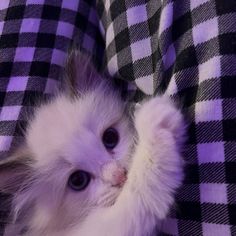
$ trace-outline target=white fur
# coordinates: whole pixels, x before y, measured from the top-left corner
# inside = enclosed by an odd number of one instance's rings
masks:
[[[167,97],[157,97],[143,104],[136,114],[135,121],[136,128],[139,136],[139,140],[132,158],[134,159],[128,175],[128,179],[114,205],[108,208],[96,209],[87,219],[84,224],[74,228],[70,233],[67,233],[68,236],[84,235],[115,236],[141,236],[152,235],[154,229],[158,220],[161,220],[165,218],[174,200],[174,194],[177,188],[181,185],[183,177],[182,166],[183,168],[183,161],[180,155],[180,147],[177,143],[183,142],[185,128],[181,114]]]
[[[34,161],[31,165],[33,169],[32,179],[26,181],[26,188],[21,189],[16,196],[14,202],[16,216],[25,212],[23,219],[19,220],[21,227],[26,225],[29,229],[27,236],[122,236],[147,236],[152,234],[158,220],[164,219],[173,203],[176,190],[180,187],[183,177],[183,163],[180,153],[184,137],[185,128],[181,114],[167,96],[157,97],[145,102],[138,107],[135,113],[134,122],[138,136],[135,145],[134,134],[131,122],[125,111],[125,103],[121,101],[117,93],[111,90],[110,87],[102,83],[97,88],[73,99],[62,94],[52,101],[38,109],[30,125],[26,135],[26,146]],[[70,189],[67,184],[70,173],[78,169],[82,169],[92,174],[93,178],[88,186],[84,191],[76,192]],[[101,140],[104,130],[111,126],[117,128],[121,140],[112,152],[106,150]],[[10,225],[4,236],[17,235],[19,232],[10,233]],[[127,181],[123,184],[124,170],[128,170]],[[118,181],[119,185],[113,184]],[[18,225],[15,230],[19,230]]]

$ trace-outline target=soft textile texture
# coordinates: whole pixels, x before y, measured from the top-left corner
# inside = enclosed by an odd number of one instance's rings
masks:
[[[106,57],[104,66],[111,75],[129,82],[129,90],[136,90],[136,84],[143,92],[138,89],[134,100],[154,92],[165,92],[180,101],[183,106],[189,120],[189,138],[186,150],[186,178],[185,183],[177,196],[177,207],[172,211],[168,220],[163,223],[163,233],[170,235],[236,235],[236,201],[235,197],[236,191],[235,163],[236,117],[236,84],[235,80],[236,70],[236,33],[236,4],[234,0],[167,0],[131,1],[120,0],[106,1],[99,0],[97,4],[93,1],[57,1],[41,0],[13,1],[1,0],[0,7],[0,103],[1,108],[0,119],[0,143],[1,157],[4,158],[12,143],[12,136],[16,142],[21,139],[20,127],[25,125],[25,116],[35,105],[36,98],[53,93],[58,81],[68,45],[71,40],[75,38],[81,47],[93,52],[98,59],[102,56],[104,48]],[[5,209],[1,204],[1,211]]]

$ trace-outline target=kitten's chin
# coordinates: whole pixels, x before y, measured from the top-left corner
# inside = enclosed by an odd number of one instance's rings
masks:
[[[110,187],[108,191],[101,196],[97,203],[97,206],[102,207],[109,207],[115,204],[116,200],[121,192],[122,191],[122,187]]]

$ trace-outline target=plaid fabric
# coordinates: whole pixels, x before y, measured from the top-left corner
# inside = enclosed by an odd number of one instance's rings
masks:
[[[98,26],[99,23],[94,5],[95,1],[81,1],[77,0],[69,1],[65,0],[61,1],[41,0],[20,0],[16,1],[0,0],[0,108],[0,154],[1,158],[5,158],[11,145],[14,146],[22,140],[22,133],[27,117],[32,113],[32,109],[37,105],[37,101],[47,97],[54,92],[58,85],[67,50],[71,41],[74,40],[79,44],[81,48],[91,52],[100,58],[104,50],[104,44]],[[0,194],[0,226],[4,225],[5,220],[8,210],[4,201],[4,197]],[[1,226],[0,235],[3,234]]]
[[[182,103],[189,120],[189,138],[186,150],[186,177],[184,185],[177,195],[177,207],[171,211],[169,219],[162,223],[162,231],[164,235],[202,235],[206,236],[215,235],[236,235],[236,118],[236,26],[236,0],[169,0],[157,1],[153,0],[125,1],[115,0],[98,3],[99,14],[104,27],[106,47],[107,70],[113,75],[128,81],[134,81],[138,87],[147,94],[152,94],[156,92],[166,92]]]
[[[13,136],[15,142],[21,135],[21,131],[19,127],[24,126],[21,121],[24,123],[26,113],[30,113],[30,107],[34,107],[36,99],[51,93],[57,87],[60,75],[61,69],[64,63],[66,52],[72,39],[76,40],[79,46],[100,56],[104,49],[103,42],[98,27],[98,21],[96,17],[93,1],[89,2],[85,1],[41,1],[33,0],[7,1],[5,0],[0,2],[0,78],[0,105],[1,109],[0,120],[0,153],[2,157],[11,145]]]
[[[12,138],[19,140],[21,135],[19,124],[24,127],[25,115],[34,105],[36,98],[52,93],[56,87],[65,56],[65,52],[71,39],[75,39],[82,47],[94,53],[100,59],[105,46],[105,58],[104,67],[112,76],[129,82],[129,89],[136,91],[136,99],[164,91],[183,104],[183,108],[189,121],[189,137],[185,153],[186,163],[186,179],[176,198],[177,206],[172,210],[168,219],[162,223],[162,235],[236,235],[236,123],[236,54],[236,0],[139,0],[135,1],[123,0],[98,0],[96,7],[100,20],[96,16],[95,1],[52,1],[42,0],[12,1],[2,0],[0,4],[0,104],[1,108],[0,119],[0,148],[3,159],[12,143]],[[101,34],[104,39],[104,46]]]

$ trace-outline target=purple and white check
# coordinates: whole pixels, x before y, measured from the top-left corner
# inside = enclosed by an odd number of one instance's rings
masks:
[[[46,97],[54,92],[58,84],[67,49],[73,39],[82,48],[94,54],[98,62],[102,63],[101,59],[104,54],[103,67],[115,78],[128,82],[128,91],[134,91],[134,99],[138,100],[148,95],[165,92],[181,103],[189,123],[189,138],[185,152],[186,168],[185,183],[176,196],[176,204],[166,221],[162,223],[162,235],[205,235],[236,235],[236,96],[236,0],[140,0],[136,1],[122,0],[79,0],[70,1],[28,0],[1,0],[0,5],[0,149],[1,158],[5,157],[10,147],[22,139],[21,127],[25,126],[27,116],[37,104],[37,100]],[[4,226],[4,205],[0,201],[1,211],[1,225]]]

